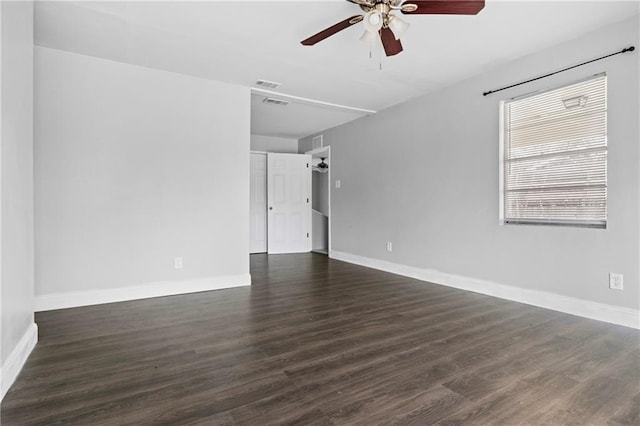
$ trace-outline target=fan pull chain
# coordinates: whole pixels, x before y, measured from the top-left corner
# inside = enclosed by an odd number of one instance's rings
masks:
[[[379,43],[375,43],[376,45],[376,49],[378,54],[379,64],[379,71],[382,71],[382,45]],[[374,40],[372,36],[369,41],[370,42],[369,51],[369,59],[373,61]]]

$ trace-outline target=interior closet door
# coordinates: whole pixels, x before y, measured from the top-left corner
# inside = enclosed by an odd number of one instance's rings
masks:
[[[250,253],[263,253],[267,252],[267,157],[266,153],[251,153],[250,160]]]
[[[267,190],[268,254],[310,252],[312,244],[311,233],[311,156],[304,154],[283,154],[267,153]]]

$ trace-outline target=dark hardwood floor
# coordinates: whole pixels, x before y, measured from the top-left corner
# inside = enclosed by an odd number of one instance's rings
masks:
[[[36,315],[41,340],[2,405],[2,425],[53,424],[103,425],[144,424],[192,425],[343,424],[394,424],[435,425],[479,424],[514,425],[519,424],[640,425],[640,336],[639,331],[405,278],[328,259],[319,254],[251,256],[252,287],[234,289],[40,313]]]

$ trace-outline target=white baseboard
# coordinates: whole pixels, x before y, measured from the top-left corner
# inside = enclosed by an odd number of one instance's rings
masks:
[[[474,292],[544,308],[579,316],[633,328],[640,329],[640,311],[561,295],[553,293],[510,286],[489,281],[449,274],[434,270],[418,268],[333,250],[329,253],[331,258],[387,272],[437,284]]]
[[[215,277],[183,281],[170,281],[151,283],[143,285],[119,288],[41,295],[35,295],[35,312],[92,305],[174,295],[224,289],[251,285],[251,277],[248,273],[240,275]]]
[[[0,401],[2,400],[15,381],[35,346],[38,340],[38,330],[37,325],[33,322],[29,327],[4,363],[0,368]]]

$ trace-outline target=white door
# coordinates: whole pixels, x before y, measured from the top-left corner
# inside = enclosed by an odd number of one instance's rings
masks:
[[[250,253],[263,253],[267,252],[267,157],[266,153],[251,153],[250,160]]]
[[[283,154],[267,153],[267,159],[268,241],[268,254],[311,252],[311,156],[304,154]]]

